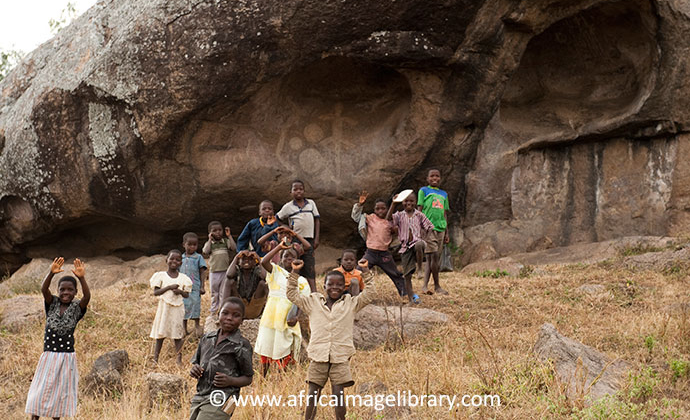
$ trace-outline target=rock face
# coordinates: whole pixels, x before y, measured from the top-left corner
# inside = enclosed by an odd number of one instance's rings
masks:
[[[9,331],[16,332],[20,331],[25,325],[45,319],[45,312],[43,304],[43,300],[41,296],[32,296],[20,295],[12,298],[0,301],[0,327],[9,329]]]
[[[687,230],[690,225],[688,173],[688,81],[690,5],[676,0],[470,1],[323,2],[262,0],[201,2],[125,0],[99,3],[31,54],[0,83],[0,259],[13,270],[28,258],[50,254],[90,256],[106,254],[127,257],[166,251],[189,229],[204,235],[207,222],[219,218],[237,234],[265,197],[279,205],[289,200],[290,179],[301,178],[322,212],[322,239],[338,246],[361,244],[348,213],[358,191],[365,188],[374,196],[388,197],[401,188],[423,186],[427,167],[439,167],[452,204],[451,231],[469,261],[475,254],[487,260],[510,254],[632,235],[664,235]]]
[[[620,387],[625,373],[629,366],[626,362],[619,360],[612,361],[606,356],[595,349],[578,342],[562,335],[550,324],[543,324],[540,330],[539,336],[533,350],[539,359],[545,362],[551,361],[560,380],[567,386],[566,391],[569,398],[574,399],[589,397],[590,402],[607,395],[615,393]]]
[[[122,375],[129,364],[129,360],[128,353],[124,350],[116,350],[103,354],[97,358],[90,372],[84,378],[86,392],[91,393],[102,393],[109,394],[116,391],[121,391],[123,386]]]

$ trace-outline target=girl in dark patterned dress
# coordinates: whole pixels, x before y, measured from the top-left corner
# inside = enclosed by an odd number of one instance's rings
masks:
[[[54,258],[49,271],[43,282],[41,290],[45,300],[46,320],[44,343],[44,351],[40,357],[28,394],[25,411],[32,416],[32,420],[42,416],[56,418],[66,416],[75,417],[77,406],[78,372],[74,348],[74,331],[78,322],[85,314],[90,297],[90,292],[85,279],[85,266],[79,259],[75,259],[73,273],[81,284],[83,295],[81,300],[74,300],[77,293],[77,280],[72,276],[62,276],[58,282],[58,296],[51,295],[49,288],[54,275],[63,271],[64,257]]]

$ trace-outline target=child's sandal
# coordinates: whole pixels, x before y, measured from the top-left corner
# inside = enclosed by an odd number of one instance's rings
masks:
[[[419,304],[421,303],[421,299],[420,298],[417,294],[413,294],[412,297],[412,302],[415,304]]]

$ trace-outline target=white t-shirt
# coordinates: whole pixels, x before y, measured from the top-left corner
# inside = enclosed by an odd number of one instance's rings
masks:
[[[288,220],[289,227],[304,238],[314,239],[314,219],[320,217],[317,207],[314,201],[310,199],[305,199],[305,203],[303,207],[299,207],[294,200],[285,204],[277,214],[277,217],[282,220]]]

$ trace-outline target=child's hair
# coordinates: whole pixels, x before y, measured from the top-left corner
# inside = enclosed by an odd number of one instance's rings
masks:
[[[287,252],[291,252],[295,258],[298,258],[297,252],[293,247],[282,250],[280,253],[280,258],[282,261],[283,255]]]
[[[266,200],[261,201],[259,205],[259,211],[264,203],[269,203],[273,208],[273,202],[270,200],[266,199]]]
[[[439,176],[441,173],[441,172],[438,168],[432,167],[427,170],[427,177],[428,175],[431,171],[435,171],[439,172]]]
[[[183,235],[183,244],[187,243],[190,239],[194,239],[198,240],[198,236],[196,233],[192,232],[188,232]]]
[[[291,189],[294,185],[294,184],[298,183],[302,185],[303,187],[305,186],[303,181],[299,179],[296,179],[292,181],[290,185],[291,185]]]
[[[221,311],[224,306],[228,304],[232,304],[236,305],[241,308],[241,311],[243,318],[245,314],[245,305],[241,298],[234,296],[232,296],[227,298],[222,302],[221,307]]]
[[[331,277],[337,277],[341,278],[345,283],[345,279],[344,274],[338,271],[331,271],[327,273],[324,279],[324,284],[325,284],[328,278]]]
[[[172,249],[167,253],[166,258],[166,259],[170,257],[171,254],[175,254],[175,253],[180,255],[181,256],[182,256],[182,252],[177,249]]]
[[[219,221],[211,221],[208,225],[208,229],[209,233],[210,233],[213,227],[216,226],[221,226],[222,229],[222,223]]]
[[[380,202],[385,203],[383,204],[387,205],[387,201],[383,198],[377,198],[374,202],[375,205]]]
[[[343,256],[348,253],[352,253],[355,257],[356,259],[356,251],[353,249],[344,249],[342,252],[341,256],[341,260]]]
[[[72,283],[76,291],[77,287],[77,281],[74,277],[69,275],[65,275],[58,280],[58,289],[61,282],[62,283],[63,281],[67,281]]]

